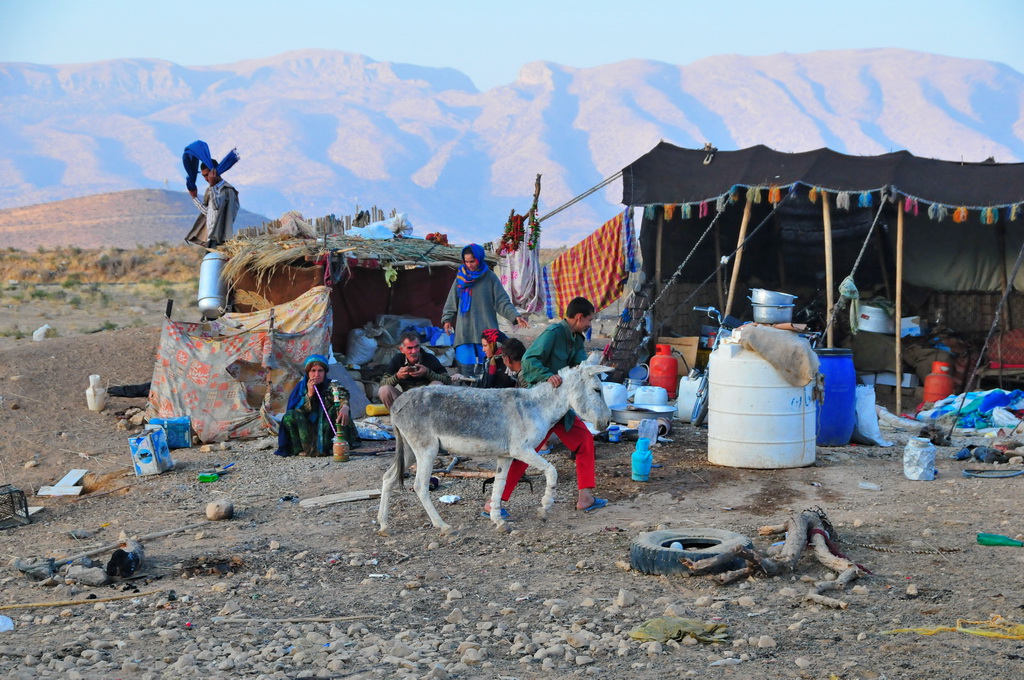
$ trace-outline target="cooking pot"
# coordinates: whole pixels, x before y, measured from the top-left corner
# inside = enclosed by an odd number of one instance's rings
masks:
[[[634,404],[641,405],[664,405],[668,403],[668,394],[665,388],[657,386],[643,386],[637,388],[633,396]]]
[[[799,296],[764,289],[754,288],[751,292],[750,300],[757,305],[783,306],[788,305],[792,305],[794,300]]]
[[[756,323],[772,324],[779,323],[787,323],[792,321],[794,305],[768,305],[753,303],[753,318]]]
[[[604,382],[602,385],[602,394],[606,403],[610,407],[616,404],[625,403],[627,400],[627,389],[623,384],[612,382]]]
[[[611,413],[611,419],[615,422],[623,424],[627,424],[632,421],[641,420],[647,418],[670,417],[675,410],[675,406],[664,405],[644,404],[636,405],[625,403],[621,403],[610,407]]]

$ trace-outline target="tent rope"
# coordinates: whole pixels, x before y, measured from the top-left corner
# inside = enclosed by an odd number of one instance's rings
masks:
[[[882,188],[883,197],[880,201],[876,215],[868,231],[859,253],[855,261],[847,278],[854,279],[856,273],[867,248],[875,228],[881,216],[885,203],[884,196],[885,188]],[[845,305],[839,304],[834,305],[825,327],[822,332],[822,336],[826,337],[829,330],[832,326],[840,310]]]
[[[1024,261],[1024,243],[1022,245],[1011,274],[1007,280],[1007,284],[1000,301],[995,310],[992,323],[984,343],[976,359],[975,364],[964,385],[965,395],[977,375],[983,358],[1000,321],[1001,313],[1013,288],[1013,284]],[[957,411],[949,430],[948,436],[951,436],[957,424],[966,399],[961,399]]]
[[[538,219],[538,223],[542,223],[549,218],[568,208],[609,184],[623,175],[621,170],[590,189],[570,200],[561,206],[555,209]]]

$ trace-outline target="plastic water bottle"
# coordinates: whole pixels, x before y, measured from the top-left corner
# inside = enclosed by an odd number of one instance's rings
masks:
[[[646,438],[640,438],[637,442],[636,448],[632,456],[632,478],[634,481],[647,482],[649,479],[650,472],[653,461],[653,457],[650,448],[650,440]]]

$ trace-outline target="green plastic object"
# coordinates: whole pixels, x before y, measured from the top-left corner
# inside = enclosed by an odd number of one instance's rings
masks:
[[[214,482],[219,479],[219,475],[216,473],[200,473],[198,476],[198,482]]]
[[[1024,547],[1024,542],[1002,535],[983,533],[977,533],[977,543],[981,545],[994,546],[1003,546]]]

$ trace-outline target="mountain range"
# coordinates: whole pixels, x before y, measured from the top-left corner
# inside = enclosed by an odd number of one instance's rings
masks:
[[[138,189],[184,190],[183,147],[197,138],[207,141],[216,157],[237,146],[242,159],[225,177],[238,188],[244,209],[272,217],[296,209],[309,218],[373,205],[406,213],[417,235],[441,230],[457,241],[497,239],[510,210],[528,210],[537,173],[543,175],[539,214],[543,215],[616,173],[662,140],[693,148],[710,142],[724,151],[759,144],[794,153],[824,146],[849,154],[877,154],[906,148],[916,155],[950,160],[1014,162],[1024,160],[1024,75],[1002,64],[893,49],[869,49],[748,57],[724,54],[681,66],[639,59],[582,69],[542,61],[524,65],[513,83],[481,92],[458,70],[373,61],[364,55],[313,49],[224,65],[187,67],[161,60],[127,59],[76,65],[0,64],[0,208],[12,208],[101,193]],[[621,185],[617,182],[543,223],[545,246],[574,242],[620,211]]]

